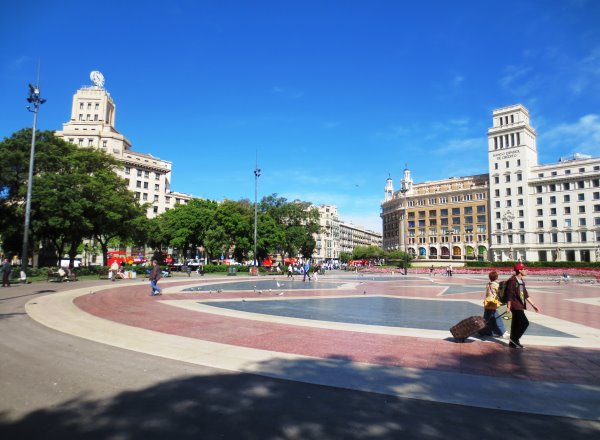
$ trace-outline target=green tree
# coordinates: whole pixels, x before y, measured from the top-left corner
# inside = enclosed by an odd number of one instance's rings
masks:
[[[32,185],[31,213],[32,243],[43,240],[53,245],[58,260],[67,252],[73,261],[83,240],[94,236],[104,245],[113,237],[129,238],[133,230],[132,221],[145,213],[127,189],[125,181],[117,176],[113,169],[120,164],[116,159],[96,150],[79,148],[56,137],[52,131],[40,131],[36,137],[36,150],[34,174]],[[28,173],[31,130],[24,129],[0,143],[0,167],[2,174],[0,181],[0,210],[4,213],[11,210],[21,218],[26,194],[26,181]],[[2,238],[7,243],[12,243],[11,239]],[[106,245],[102,248],[106,255]]]

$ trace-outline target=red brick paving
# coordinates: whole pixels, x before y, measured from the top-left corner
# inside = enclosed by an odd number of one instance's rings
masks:
[[[150,297],[147,286],[122,286],[78,297],[74,304],[87,312],[106,319],[132,326],[225,344],[325,358],[342,357],[354,361],[374,364],[438,370],[451,372],[544,381],[600,385],[600,349],[587,349],[567,347],[528,347],[522,351],[511,350],[502,344],[476,341],[460,344],[445,340],[313,328],[228,317],[177,308],[161,303],[160,299],[177,300],[255,297],[251,292],[231,292],[216,294],[205,292],[184,293]],[[537,295],[536,302],[548,315],[600,329],[597,307],[565,300],[565,292]],[[431,297],[440,298],[441,287],[410,289],[407,283],[401,287],[385,284],[385,293],[389,295]],[[291,291],[289,295],[306,297],[357,294],[356,290]],[[600,297],[600,290],[583,287],[569,291],[568,298]],[[375,292],[382,292],[383,282],[366,282],[357,289]],[[478,294],[447,295],[453,299],[480,299]],[[189,285],[189,281],[180,283],[164,285],[169,287]],[[541,290],[545,285],[538,283],[534,287]]]

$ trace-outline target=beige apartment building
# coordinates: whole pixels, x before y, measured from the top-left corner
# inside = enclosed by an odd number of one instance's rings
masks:
[[[93,85],[81,87],[73,97],[70,121],[63,124],[63,129],[54,133],[59,137],[77,146],[97,149],[115,157],[122,162],[122,167],[116,169],[117,174],[128,182],[128,189],[132,191],[140,202],[150,204],[146,215],[151,218],[160,214],[180,203],[187,203],[192,197],[187,194],[172,191],[170,187],[171,177],[171,162],[160,159],[151,155],[132,151],[130,141],[115,128],[116,112],[116,106],[112,97],[104,87],[104,79],[100,72],[92,72],[90,76],[93,81]]]
[[[402,183],[402,188],[394,193],[392,178],[386,180],[385,199],[381,206],[381,216],[383,224],[383,248],[388,251],[393,250],[402,250],[408,252],[414,259],[431,261],[489,259],[489,228],[488,224],[489,212],[489,180],[487,174],[464,177],[458,177],[435,181],[413,184],[409,169],[405,168]]]

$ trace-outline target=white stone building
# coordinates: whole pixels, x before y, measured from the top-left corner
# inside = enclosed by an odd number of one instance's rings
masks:
[[[314,235],[316,243],[315,251],[312,258],[318,262],[339,261],[340,243],[340,222],[338,214],[337,207],[333,205],[322,205],[317,208],[319,212],[319,220],[321,229],[320,233]]]
[[[149,154],[135,152],[131,150],[131,142],[115,128],[116,106],[112,98],[104,87],[104,80],[100,72],[92,72],[91,77],[94,85],[81,87],[73,97],[71,116],[70,120],[63,124],[63,130],[55,133],[59,137],[77,146],[97,149],[113,156],[120,160],[123,166],[115,170],[119,176],[127,180],[129,189],[133,192],[141,203],[150,203],[147,213],[148,218],[154,217],[179,203],[185,203],[192,198],[190,195],[172,191],[170,187],[171,177],[171,162],[159,159]]]
[[[600,261],[600,158],[578,155],[568,158],[562,158],[556,163],[544,165],[538,164],[536,133],[530,124],[528,110],[520,104],[493,110],[493,125],[488,131],[488,152],[489,162],[491,213],[490,226],[492,259],[496,261]]]

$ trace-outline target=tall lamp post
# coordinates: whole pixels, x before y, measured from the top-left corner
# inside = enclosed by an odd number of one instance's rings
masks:
[[[254,172],[255,178],[255,195],[254,218],[254,265],[256,269],[258,265],[257,254],[257,205],[258,183],[258,179],[260,176],[261,171],[258,167],[258,164],[256,160],[256,164]]]
[[[31,207],[32,184],[34,167],[35,150],[36,130],[37,116],[40,105],[46,102],[46,99],[41,99],[39,86],[34,86],[29,83],[29,96],[27,100],[31,105],[27,106],[27,109],[34,114],[33,120],[32,137],[29,166],[28,180],[26,202],[26,207],[24,225],[23,244],[21,258],[21,279],[26,281],[26,271],[28,264],[28,239],[30,223]]]
[[[403,196],[404,202],[404,243],[404,275],[407,275],[408,259],[407,249],[408,231],[408,220],[407,199],[406,194],[409,189],[404,182],[400,190],[399,190]]]

